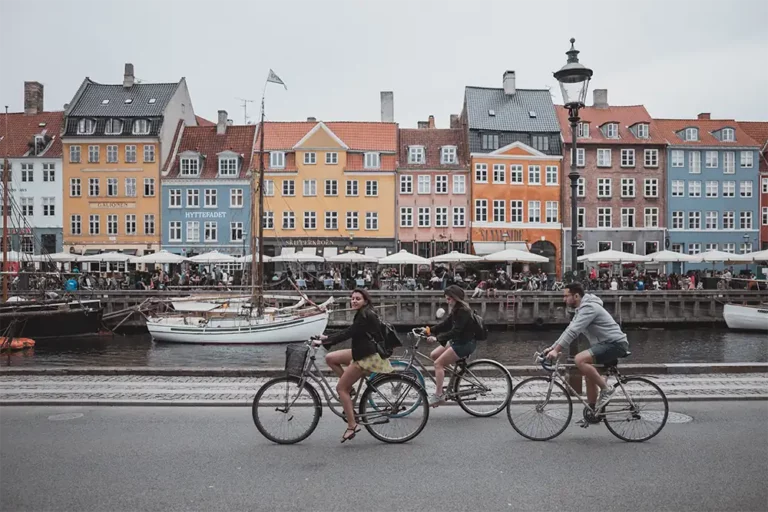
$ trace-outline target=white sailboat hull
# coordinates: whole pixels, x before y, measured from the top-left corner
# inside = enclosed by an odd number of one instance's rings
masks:
[[[746,306],[730,304],[726,304],[724,307],[723,315],[727,325],[730,329],[741,330],[768,331],[768,305],[754,306]]]

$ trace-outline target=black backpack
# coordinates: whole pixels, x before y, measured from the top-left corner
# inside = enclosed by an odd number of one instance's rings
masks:
[[[488,331],[484,324],[483,318],[473,310],[471,310],[472,317],[475,323],[475,341],[483,341],[487,340],[488,335]]]
[[[391,356],[396,348],[402,346],[402,343],[395,329],[390,323],[380,320],[380,327],[378,335],[375,338],[371,336],[376,345],[377,350],[380,356],[385,359],[391,357]]]

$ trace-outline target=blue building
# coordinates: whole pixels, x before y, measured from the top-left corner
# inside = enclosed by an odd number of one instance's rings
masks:
[[[251,196],[251,163],[256,130],[256,125],[240,126],[230,126],[225,111],[219,111],[218,123],[214,126],[179,127],[175,140],[173,153],[163,174],[162,187],[162,231],[161,243],[164,250],[189,257],[213,250],[234,255],[242,255],[249,252],[249,243]]]
[[[750,252],[759,248],[759,203],[760,199],[759,178],[759,146],[732,120],[711,120],[709,114],[700,114],[696,120],[655,120],[668,142],[667,169],[667,225],[670,250],[695,255],[710,250],[738,253]],[[712,268],[712,263],[686,264],[685,270]],[[723,268],[723,264],[717,264],[714,268]]]

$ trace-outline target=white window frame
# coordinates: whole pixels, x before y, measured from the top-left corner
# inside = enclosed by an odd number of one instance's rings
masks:
[[[689,151],[689,174],[701,174],[701,151]]]
[[[151,163],[155,162],[156,157],[155,146],[154,144],[148,144],[143,146],[143,158],[145,163]]]
[[[659,149],[644,149],[644,167],[649,168],[657,168],[659,165]]]
[[[612,178],[598,178],[597,183],[597,198],[608,198],[612,197]]]
[[[639,123],[636,128],[637,137],[640,138],[645,139],[649,138],[649,125],[646,123]]]
[[[137,145],[125,145],[125,163],[136,163],[137,159]]]
[[[736,197],[736,181],[728,180],[730,181],[722,181],[722,197],[729,197],[731,198]]]
[[[408,195],[413,194],[413,176],[408,174],[400,174],[399,186],[400,194],[406,194]]]
[[[365,193],[365,197],[378,197],[378,180],[366,180],[365,185],[366,188]]]
[[[740,166],[743,168],[753,168],[754,164],[754,160],[752,151],[740,151]]]
[[[204,189],[204,208],[218,208],[218,198],[217,189]]]
[[[152,236],[156,234],[156,219],[154,214],[144,214],[144,234]]]
[[[106,197],[117,197],[119,194],[119,189],[118,178],[113,177],[109,177],[107,180],[107,192]]]
[[[137,119],[133,121],[132,130],[132,134],[137,135],[146,135],[150,133],[151,129],[151,122],[147,119]]]
[[[541,180],[541,165],[528,165],[528,185],[541,185],[542,181]]]
[[[435,175],[435,185],[434,189],[436,194],[441,195],[448,194],[448,175]]]
[[[324,214],[324,224],[325,230],[330,231],[338,231],[338,211],[326,211]]]
[[[528,215],[527,220],[528,223],[541,223],[541,214],[542,206],[541,201],[537,200],[529,200],[527,204],[528,207],[527,210]]]
[[[218,162],[218,172],[219,176],[226,177],[236,177],[238,174],[238,158],[234,157],[219,157]]]
[[[671,197],[685,197],[685,180],[672,180],[671,185]]]
[[[453,227],[466,227],[466,212],[465,207],[453,207],[452,218],[452,223]]]
[[[659,207],[645,207],[644,212],[644,227],[649,228],[659,228]]]
[[[230,208],[244,208],[244,189],[240,188],[230,188]]]
[[[96,122],[94,119],[85,118],[78,120],[77,131],[78,135],[91,135],[95,132],[96,126]]]
[[[700,230],[702,225],[701,222],[701,211],[688,211],[688,217],[687,230]]]
[[[325,164],[328,165],[337,165],[338,163],[338,152],[326,152],[325,155]]]
[[[364,169],[376,169],[380,168],[381,163],[380,162],[380,153],[376,152],[366,152],[364,155]]]
[[[411,228],[414,226],[413,219],[413,207],[400,207],[400,228]]]
[[[506,184],[506,164],[493,164],[492,173],[492,183],[497,184]]]
[[[685,151],[681,150],[672,150],[670,159],[671,161],[671,167],[676,167],[681,168],[685,167]]]
[[[589,123],[585,122],[580,122],[578,126],[577,133],[577,137],[580,138],[590,138],[590,127]]]
[[[200,223],[197,221],[186,221],[186,239],[187,243],[198,243],[200,240]]]
[[[688,141],[698,141],[698,129],[696,128],[686,128],[685,131],[685,140]]]
[[[272,169],[280,169],[285,168],[285,152],[281,151],[273,151],[269,153],[270,157],[269,167]]]
[[[136,214],[126,214],[125,219],[125,229],[126,235],[132,236],[137,234],[137,225]]]
[[[617,139],[619,138],[619,133],[618,124],[616,123],[607,123],[606,126],[605,130],[606,138]]]
[[[316,156],[317,156],[315,152],[305,152],[303,156],[303,163],[306,165],[315,165],[317,162]]]
[[[314,211],[303,211],[303,230],[317,230],[317,213]]]
[[[649,198],[659,198],[659,178],[646,178],[644,181],[644,197]]]
[[[347,211],[345,216],[346,224],[346,230],[359,230],[359,215],[357,211]]]
[[[768,177],[762,177],[761,180],[761,192],[764,194],[768,194]]]
[[[282,219],[281,225],[283,230],[292,230],[296,229],[295,226],[295,213],[291,211],[283,211],[282,215]]]
[[[82,220],[81,215],[77,214],[72,214],[74,215],[70,215],[70,233],[73,235],[82,235]]]
[[[717,230],[719,226],[719,211],[705,211],[705,220],[704,224],[706,230]]]
[[[633,228],[637,227],[636,222],[635,211],[635,207],[621,207],[620,212],[620,224],[621,228]]]
[[[106,163],[118,163],[118,145],[106,145]]]
[[[735,156],[735,152],[731,151],[725,151],[723,154],[723,174],[735,174],[736,169]]]
[[[621,198],[636,198],[636,187],[635,178],[621,178]]]
[[[359,185],[358,180],[346,180],[345,187],[345,197],[359,197]]]
[[[291,179],[282,180],[281,188],[282,196],[285,197],[295,197],[295,180]]]
[[[493,222],[504,223],[506,222],[506,209],[507,209],[505,200],[501,200],[493,199],[491,205],[492,203],[492,216]]]
[[[431,227],[431,207],[417,207],[417,226],[420,228]]]
[[[186,189],[186,208],[200,208],[200,198],[199,189]]]
[[[269,210],[265,210],[264,215],[262,220],[263,224],[263,229],[270,230],[275,230],[274,217],[274,212]]]
[[[379,229],[378,216],[378,212],[366,212],[366,218],[365,231],[376,231]]]
[[[688,197],[699,198],[701,197],[702,191],[701,181],[695,180],[691,180],[693,181],[688,181]]]
[[[453,165],[457,163],[457,146],[441,146],[441,165]]]
[[[705,153],[705,168],[717,168],[719,165],[719,151],[707,150]]]
[[[89,214],[89,235],[100,235],[100,214]]]
[[[80,178],[70,178],[70,197],[82,197],[82,187]]]
[[[597,227],[602,228],[612,228],[612,207],[597,207]]]
[[[303,197],[317,197],[317,181],[314,179],[304,179],[303,182]]]
[[[324,195],[327,197],[334,197],[338,196],[338,180],[334,179],[325,179],[324,182]]]
[[[513,223],[520,224],[525,222],[524,213],[524,204],[523,200],[510,200],[510,222]]]
[[[752,211],[741,211],[739,217],[739,230],[749,230],[753,229],[753,222]]]
[[[488,199],[476,199],[474,203],[474,218],[475,222],[488,222]]]
[[[682,230],[685,226],[685,220],[684,211],[671,211],[671,229]]]
[[[739,197],[744,198],[753,198],[753,183],[750,181],[741,181],[739,184]]]
[[[735,230],[735,211],[723,211],[722,214],[722,229],[727,230]]]
[[[466,176],[463,174],[453,174],[453,179],[452,194],[466,194]]]
[[[205,243],[218,242],[218,223],[215,221],[205,221],[203,228],[203,240]]]
[[[545,206],[545,223],[559,223],[559,201],[546,201]]]
[[[425,164],[425,150],[424,146],[414,145],[408,147],[408,165],[420,165]]]
[[[510,166],[509,173],[510,185],[524,185],[524,169],[523,165],[519,164],[511,164]]]
[[[598,148],[597,151],[597,164],[596,162],[597,167],[611,167],[612,163],[612,150],[609,148]]]
[[[155,178],[144,178],[143,197],[153,197],[156,195]]]
[[[701,244],[699,243],[689,243],[688,246],[688,254],[691,255],[696,255],[701,254]]]
[[[182,242],[182,234],[181,221],[169,221],[169,242]]]
[[[721,141],[724,142],[735,142],[735,130],[732,128],[723,128],[721,131]]]
[[[622,148],[621,151],[621,159],[620,166],[625,168],[628,167],[635,167],[635,161],[636,163],[635,154],[635,150],[630,148]]]
[[[264,196],[267,197],[272,197],[275,195],[275,191],[274,180],[269,180],[265,179],[264,182]]]
[[[431,194],[431,175],[417,175],[417,194],[422,195]]]
[[[97,145],[88,145],[88,163],[100,163],[100,147]]]
[[[488,183],[488,167],[487,163],[476,163],[474,171],[474,183]]]
[[[168,199],[169,197],[168,206],[169,209],[175,209],[182,208],[181,193],[181,189],[169,189],[169,192]]]
[[[719,182],[714,180],[709,180],[705,182],[705,198],[717,198],[719,195]]]
[[[437,228],[448,228],[448,207],[443,206],[439,206],[434,208],[434,226]]]
[[[549,165],[545,167],[545,186],[559,186],[559,168],[560,167],[556,166]]]
[[[230,242],[244,242],[244,235],[243,222],[239,221],[231,221],[230,224]]]
[[[81,146],[77,145],[69,145],[69,159],[70,163],[81,163]]]
[[[118,235],[118,214],[107,214],[107,236]]]
[[[199,161],[199,157],[184,157],[180,159],[180,176],[199,176],[200,168]]]
[[[89,178],[89,182],[88,197],[100,197],[100,178]]]

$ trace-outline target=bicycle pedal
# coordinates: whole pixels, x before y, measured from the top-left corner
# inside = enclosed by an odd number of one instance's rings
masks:
[[[585,429],[589,427],[590,423],[587,421],[582,419],[576,423],[578,426]]]

